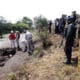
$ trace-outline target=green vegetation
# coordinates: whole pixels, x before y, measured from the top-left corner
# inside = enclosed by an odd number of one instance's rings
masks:
[[[12,30],[16,31],[17,30],[21,32],[22,32],[26,29],[31,29],[32,25],[32,23],[33,23],[31,19],[27,17],[23,17],[22,20],[20,20],[13,24],[14,23],[9,22],[6,20],[5,19],[3,16],[0,16],[0,38],[2,38],[2,35],[8,33]]]
[[[13,73],[8,74],[8,76],[7,80],[16,80],[16,75],[12,72]]]
[[[40,15],[39,17],[35,17],[34,20],[36,27],[39,31],[40,32],[43,28],[47,28],[48,24],[48,23],[47,19],[43,16]]]
[[[29,25],[30,29],[32,25],[32,23],[33,23],[31,19],[27,17],[23,17],[22,22]]]

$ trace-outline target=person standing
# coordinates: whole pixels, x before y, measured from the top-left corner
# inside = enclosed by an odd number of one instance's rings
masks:
[[[59,20],[58,17],[55,21],[55,34],[59,34]]]
[[[76,11],[73,11],[71,17],[73,22],[76,22],[77,18],[77,16]]]
[[[25,36],[26,41],[27,39],[27,51],[29,54],[30,55],[31,55],[34,47],[32,37],[32,33],[27,30]]]
[[[17,49],[19,50],[20,49],[19,45],[20,33],[19,31],[16,31],[16,39]]]
[[[49,32],[49,33],[53,32],[51,31],[52,21],[50,19],[49,24],[49,28],[48,26]]]
[[[66,24],[66,20],[64,15],[62,15],[62,18],[61,16],[59,25],[60,33],[62,36],[64,33],[64,29]]]
[[[76,31],[75,22],[73,22],[71,17],[69,17],[68,21],[67,32],[65,40],[66,39],[64,50],[67,58],[67,61],[64,63],[69,64],[71,64],[71,59],[72,53],[72,49],[74,42],[75,37],[76,35]]]
[[[12,30],[9,36],[9,39],[11,43],[11,48],[15,48],[16,46],[15,45],[15,41],[16,37],[14,32]]]

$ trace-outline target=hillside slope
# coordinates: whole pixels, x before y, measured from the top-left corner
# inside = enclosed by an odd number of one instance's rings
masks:
[[[18,55],[16,55],[8,61],[4,67],[2,68],[1,69],[1,70],[3,74],[5,73],[5,75],[3,75],[0,79],[1,80],[80,80],[80,74],[77,69],[76,62],[72,62],[74,63],[71,65],[66,65],[62,63],[66,60],[66,59],[63,48],[63,45],[60,49],[58,46],[59,45],[61,41],[61,37],[57,35],[52,36],[54,35],[52,35],[51,40],[53,44],[52,46],[47,49],[41,49],[41,42],[39,42],[36,44],[36,48],[40,49],[40,50],[39,54],[43,53],[43,56],[41,57],[33,55],[29,57],[27,54],[28,53],[25,53],[19,52]],[[78,53],[77,49],[76,51],[73,51],[73,58],[76,58]],[[4,72],[6,71],[6,73]],[[35,52],[34,53],[35,55]],[[6,67],[6,70],[5,69]],[[4,76],[6,77],[3,77]]]

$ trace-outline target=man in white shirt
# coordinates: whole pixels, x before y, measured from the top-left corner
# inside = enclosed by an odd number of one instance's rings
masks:
[[[23,52],[27,51],[26,50],[27,44],[27,42],[24,37],[20,40],[20,47]]]

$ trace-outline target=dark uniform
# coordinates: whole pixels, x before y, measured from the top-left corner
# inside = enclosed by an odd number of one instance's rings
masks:
[[[74,18],[70,18],[72,19],[69,19],[67,31],[66,38],[65,46],[64,50],[67,58],[67,62],[65,63],[70,64],[71,62],[72,51],[73,43],[74,45],[74,41],[76,34],[76,30],[75,23],[71,20]]]
[[[56,19],[55,22],[55,34],[59,34],[59,19]]]
[[[62,18],[61,17],[59,26],[60,30],[60,33],[63,34],[64,32],[64,30],[66,22],[64,18]]]
[[[51,31],[52,21],[49,21],[49,25],[48,30],[49,28],[49,33],[51,33]]]

